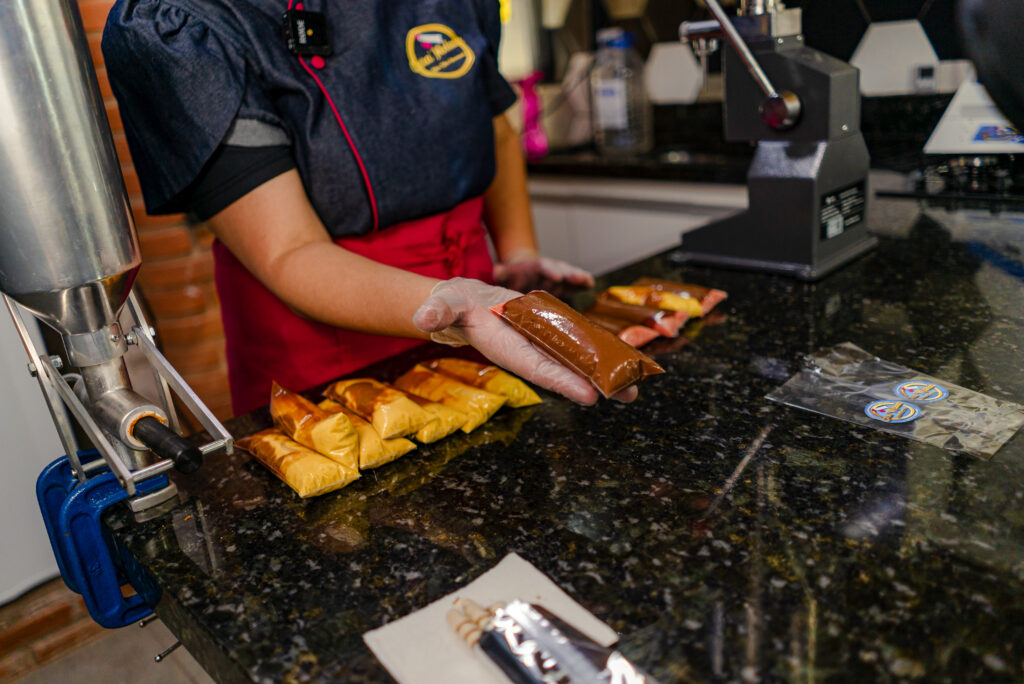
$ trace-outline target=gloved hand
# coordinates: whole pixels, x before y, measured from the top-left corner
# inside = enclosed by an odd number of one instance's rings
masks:
[[[588,288],[594,286],[594,279],[588,272],[565,262],[541,256],[531,249],[514,253],[494,267],[493,275],[495,283],[522,292],[537,289],[543,289],[557,296],[572,288]]]
[[[530,382],[560,394],[580,404],[589,405],[596,403],[599,395],[590,382],[546,355],[492,312],[489,308],[520,296],[520,292],[488,285],[476,279],[454,278],[437,284],[429,296],[414,314],[413,322],[421,330],[431,333],[431,340],[454,346],[471,345],[491,361]],[[634,400],[638,394],[636,387],[630,387],[616,395],[615,399],[626,402]]]

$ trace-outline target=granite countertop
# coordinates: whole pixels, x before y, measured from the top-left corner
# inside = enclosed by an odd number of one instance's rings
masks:
[[[165,590],[157,612],[218,681],[389,680],[360,636],[463,586],[515,550],[621,634],[620,650],[665,683],[714,680],[1021,681],[1024,671],[1024,439],[1019,433],[990,461],[952,453],[872,430],[769,403],[763,397],[795,372],[803,354],[847,340],[890,360],[1002,399],[1024,401],[1024,369],[1019,348],[1024,338],[1024,236],[1011,217],[919,212],[916,203],[876,202],[871,224],[883,235],[877,250],[815,285],[772,276],[680,267],[668,252],[621,270],[598,284],[622,283],[640,275],[666,276],[724,288],[731,296],[705,324],[693,324],[680,339],[651,348],[668,373],[648,380],[634,405],[606,402],[588,409],[548,395],[540,406],[501,413],[472,435],[453,437],[375,471],[340,492],[304,502],[244,453],[212,457],[197,475],[174,477],[189,501],[169,515],[138,525],[122,510],[106,517],[115,535]],[[447,353],[427,346],[373,371],[390,379],[420,356]],[[269,424],[265,410],[230,422],[237,437]]]

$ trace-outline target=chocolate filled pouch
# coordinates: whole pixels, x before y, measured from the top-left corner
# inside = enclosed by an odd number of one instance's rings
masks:
[[[532,388],[519,378],[495,366],[457,358],[442,358],[423,363],[426,367],[464,383],[506,397],[506,406],[516,408],[533,405],[541,403],[541,399]]]
[[[651,375],[665,372],[658,364],[608,331],[590,322],[582,315],[545,291],[533,291],[491,309],[494,312],[553,358],[589,380],[602,395],[607,398]]]
[[[239,440],[235,444],[251,454],[261,463],[289,486],[302,498],[320,495],[343,487],[359,477],[358,470],[345,467],[298,443],[280,432],[274,427]]]
[[[849,342],[816,353],[806,359],[805,368],[767,396],[769,400],[899,435],[950,450],[989,458],[1024,425],[1024,406],[992,398],[874,356]]]
[[[728,297],[727,293],[722,290],[696,285],[648,277],[641,277],[633,282],[631,286],[646,287],[657,290],[662,290],[682,295],[684,293],[699,300],[704,314],[705,315]]]
[[[270,405],[270,413],[276,427],[282,432],[301,444],[318,452],[345,467],[358,471],[359,463],[359,437],[350,420],[343,414],[332,414],[324,411],[310,401],[298,394],[285,389],[274,382],[272,386]]]
[[[467,416],[467,420],[461,427],[462,432],[469,433],[487,421],[507,401],[504,396],[476,388],[448,377],[417,364],[394,382],[395,386],[401,390],[460,411]]]
[[[593,305],[586,311],[586,315],[593,315],[606,316],[624,320],[636,325],[644,325],[650,327],[665,337],[677,337],[680,329],[690,317],[686,311],[669,311],[643,305],[631,304],[623,302],[606,292],[602,292],[597,297]]]
[[[348,417],[359,437],[359,467],[364,470],[378,467],[391,462],[415,449],[416,445],[408,439],[402,438],[383,439],[370,423],[332,399],[326,399],[318,404],[319,408],[330,413],[340,413]]]
[[[375,379],[361,378],[344,380],[333,383],[325,390],[324,396],[338,402],[371,423],[378,433],[384,440],[413,434],[433,419],[432,415],[410,400],[405,394]]]
[[[413,437],[422,444],[432,443],[450,435],[461,428],[468,421],[468,416],[460,410],[410,394],[408,394],[409,399],[434,416],[434,420],[421,427]]]

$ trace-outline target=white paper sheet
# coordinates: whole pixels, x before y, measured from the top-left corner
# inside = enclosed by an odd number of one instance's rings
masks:
[[[545,575],[520,556],[514,553],[508,555],[494,567],[463,588],[409,615],[363,635],[365,643],[396,680],[402,684],[507,684],[459,638],[446,622],[445,615],[458,597],[468,598],[483,606],[518,599],[542,605],[602,645],[609,646],[618,640],[617,634],[570,597]]]

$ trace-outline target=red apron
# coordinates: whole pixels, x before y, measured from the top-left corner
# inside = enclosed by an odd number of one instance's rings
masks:
[[[221,307],[233,408],[237,416],[269,403],[271,380],[299,392],[424,343],[420,340],[376,335],[341,329],[300,316],[265,287],[219,241],[214,243],[215,277]],[[479,197],[464,202],[446,213],[401,223],[364,236],[336,239],[335,244],[372,260],[429,277],[444,279],[460,276],[491,282],[493,266],[481,221],[483,198]]]

